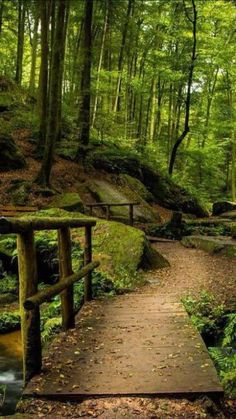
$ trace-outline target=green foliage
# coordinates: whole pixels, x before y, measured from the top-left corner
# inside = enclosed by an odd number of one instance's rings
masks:
[[[228,397],[236,399],[236,356],[235,349],[231,348],[210,347],[209,350],[211,356],[215,364],[217,369],[225,392]]]
[[[190,316],[193,324],[200,332],[207,343],[210,336],[210,341],[222,346],[214,346],[210,345],[208,349],[211,356],[215,364],[226,395],[232,398],[236,398],[236,354],[235,350],[236,336],[236,313],[226,314],[224,306],[217,304],[214,297],[208,293],[204,291],[198,300],[188,296],[182,300],[186,309]]]
[[[1,312],[0,315],[0,333],[5,333],[16,330],[20,328],[20,316],[18,312]]]
[[[222,317],[224,314],[224,305],[218,305],[214,297],[206,291],[202,291],[199,300],[195,299],[190,296],[188,296],[182,299],[184,305],[186,310],[190,316],[191,320],[194,325],[199,331],[203,336],[211,336],[215,338],[221,334],[222,322]]]
[[[61,329],[62,324],[60,323],[62,322],[61,317],[52,317],[45,322],[42,334],[41,335],[42,341],[44,344],[50,341],[54,334],[58,333]]]
[[[15,275],[9,275],[5,274],[0,280],[0,294],[4,294],[9,293],[16,294],[18,289],[18,283],[17,276]]]

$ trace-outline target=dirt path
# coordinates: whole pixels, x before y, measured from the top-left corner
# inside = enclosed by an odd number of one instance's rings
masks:
[[[146,276],[151,283],[149,285],[153,290],[153,292],[159,292],[161,287],[161,293],[176,293],[180,298],[188,294],[197,296],[202,290],[206,290],[214,295],[220,303],[228,303],[236,300],[236,259],[227,258],[223,256],[211,255],[201,250],[185,248],[179,243],[161,243],[155,244],[156,249],[159,251],[170,261],[171,267],[150,272]],[[145,293],[145,287],[139,291]]]
[[[63,417],[74,418],[85,417],[83,418],[97,417],[102,419],[137,418],[163,419],[186,418],[236,418],[236,407],[234,402],[226,401],[220,406],[216,406],[213,402],[206,398],[194,400],[151,397],[112,397],[107,398],[92,399],[79,403],[50,402],[43,400],[35,400],[24,402],[20,410],[32,415],[31,417],[56,418]],[[235,284],[236,280],[236,260],[209,255],[199,250],[186,249],[176,242],[155,245],[170,261],[172,267],[147,273],[147,278],[150,282],[144,287],[136,292],[141,293],[150,292],[157,293],[175,293],[179,297],[190,293],[196,295],[200,293],[203,289],[215,293],[220,302],[233,300],[236,296]]]

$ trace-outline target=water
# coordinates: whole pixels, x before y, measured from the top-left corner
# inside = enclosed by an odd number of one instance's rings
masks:
[[[6,416],[14,413],[16,405],[21,395],[23,382],[22,379],[22,352],[20,332],[17,331],[6,334],[0,336],[0,415]],[[4,393],[3,397],[1,395]]]

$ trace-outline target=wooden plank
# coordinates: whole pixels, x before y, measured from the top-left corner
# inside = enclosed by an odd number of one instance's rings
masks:
[[[38,207],[30,206],[20,206],[7,205],[3,206],[0,206],[0,211],[6,211],[4,212],[12,211],[29,212],[34,212],[38,210]]]
[[[45,397],[72,400],[86,397],[112,395],[205,394],[221,395],[223,390],[219,383],[216,371],[201,336],[191,324],[188,316],[175,295],[162,296],[154,295],[133,294],[126,296],[122,296],[109,300],[94,301],[85,305],[77,318],[76,327],[65,336],[61,335],[50,347],[43,372],[29,383],[24,393],[25,396]],[[54,356],[57,352],[56,362]]]
[[[123,203],[100,203],[84,204],[86,207],[94,208],[92,207],[105,207],[109,206],[110,207],[119,206],[140,205],[140,203],[136,202],[127,202]]]

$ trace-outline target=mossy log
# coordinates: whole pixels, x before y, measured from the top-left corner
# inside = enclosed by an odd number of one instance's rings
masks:
[[[34,217],[26,219],[10,218],[0,218],[0,234],[23,233],[28,232],[32,230],[40,231],[41,230],[51,230],[60,229],[65,227],[76,228],[88,226],[96,226],[96,221],[91,219],[71,218],[61,219],[63,218],[32,218]]]

